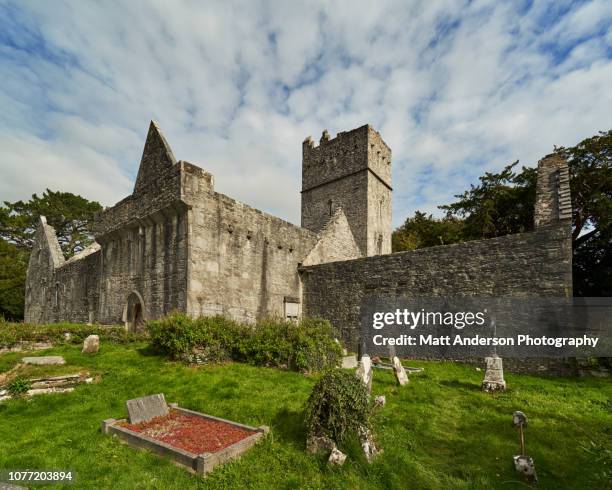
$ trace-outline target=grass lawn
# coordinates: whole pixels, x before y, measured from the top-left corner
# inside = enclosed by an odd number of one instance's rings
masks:
[[[478,389],[484,373],[472,367],[448,363],[410,362],[426,371],[412,376],[410,386],[397,389],[391,372],[376,369],[372,393],[387,395],[387,404],[376,415],[375,430],[384,452],[371,466],[363,460],[355,443],[348,446],[349,458],[342,468],[329,468],[324,458],[307,455],[301,424],[301,409],[316,379],[291,372],[239,364],[194,368],[167,361],[148,352],[145,344],[113,345],[104,342],[98,355],[81,355],[80,346],[64,346],[29,355],[63,355],[69,365],[103,376],[98,384],[78,386],[74,392],[7,401],[0,404],[0,469],[70,469],[76,472],[76,483],[65,488],[156,488],[160,489],[223,488],[528,488],[513,470],[512,459],[518,448],[518,435],[511,423],[512,411],[522,409],[531,420],[526,433],[527,453],[534,458],[540,481],[538,488],[611,488],[612,382],[606,379],[574,379],[544,378],[506,374],[509,390],[500,394],[485,394]],[[203,480],[145,451],[136,451],[99,431],[102,419],[125,417],[124,400],[162,391],[169,402],[178,402],[181,406],[255,426],[266,424],[272,428],[267,438],[237,461],[220,467]],[[10,369],[24,354],[11,353],[0,356],[0,372]]]

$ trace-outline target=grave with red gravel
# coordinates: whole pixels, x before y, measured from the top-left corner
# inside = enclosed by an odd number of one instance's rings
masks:
[[[133,424],[125,422],[121,424],[125,428],[163,442],[172,446],[197,454],[208,452],[213,453],[219,451],[252,435],[254,432],[220,421],[207,419],[182,413],[172,409],[168,415],[153,418],[149,421]]]

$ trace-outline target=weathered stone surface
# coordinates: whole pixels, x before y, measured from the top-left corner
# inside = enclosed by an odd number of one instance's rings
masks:
[[[66,363],[65,359],[61,356],[39,356],[37,357],[23,357],[21,362],[25,364],[42,365],[50,365],[59,364],[61,365]]]
[[[358,363],[357,356],[355,355],[347,355],[349,356],[344,356],[342,360],[342,368],[347,369],[353,369],[358,367]]]
[[[531,457],[524,455],[515,455],[513,458],[516,471],[524,475],[531,480],[537,481],[537,476],[533,459]]]
[[[341,465],[343,465],[345,461],[347,456],[339,450],[337,448],[333,448],[328,459],[328,462],[333,465],[343,466]]]
[[[319,145],[315,146],[311,138],[305,139],[302,149],[303,158],[302,175],[301,223],[303,227],[319,233],[337,208],[342,208],[362,255],[367,256],[391,253],[391,151],[382,138],[369,124],[350,131],[340,133],[334,138],[322,138]]]
[[[89,335],[84,341],[82,352],[85,353],[97,353],[99,349],[100,340],[98,335]]]
[[[375,456],[379,454],[381,451],[376,444],[374,440],[372,432],[368,429],[363,427],[359,429],[359,438],[361,443],[362,449],[365,455],[368,462],[371,462]]]
[[[356,372],[356,376],[361,380],[366,387],[369,393],[371,392],[373,373],[371,361],[369,355],[365,354],[361,358],[358,368]]]
[[[486,357],[486,367],[485,376],[482,385],[482,390],[487,392],[491,391],[506,390],[506,383],[503,376],[503,370],[502,357],[497,356]]]
[[[312,436],[307,439],[306,445],[306,449],[308,453],[315,454],[321,452],[328,452],[333,450],[336,446],[335,442],[326,436]]]
[[[394,371],[396,379],[400,386],[408,385],[409,379],[403,366],[400,360],[397,356],[394,356],[392,360],[393,366]]]
[[[155,417],[167,415],[169,412],[168,405],[167,405],[163,394],[156,394],[129,400],[126,403],[130,422],[134,424],[150,420]]]

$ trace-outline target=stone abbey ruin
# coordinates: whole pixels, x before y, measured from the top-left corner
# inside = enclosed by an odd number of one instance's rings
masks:
[[[391,150],[369,124],[331,138],[325,130],[317,146],[309,136],[303,143],[301,207],[301,226],[297,226],[215,192],[212,175],[187,161],[177,161],[159,128],[152,122],[149,129],[133,193],[96,217],[94,224],[95,242],[84,251],[65,261],[52,227],[41,216],[27,274],[25,322],[37,323],[67,321],[125,325],[129,329],[138,329],[145,320],[158,318],[176,309],[193,316],[222,314],[247,323],[268,315],[287,317],[318,316],[329,319],[350,348],[358,344],[360,303],[364,295],[433,296],[533,296],[564,297],[572,295],[571,244],[571,207],[567,162],[553,154],[539,161],[534,231],[495,238],[391,254]]]

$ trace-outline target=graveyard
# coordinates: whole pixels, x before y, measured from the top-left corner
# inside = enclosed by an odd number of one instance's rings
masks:
[[[516,473],[511,460],[518,453],[519,439],[511,418],[517,409],[529,416],[529,425],[525,431],[527,452],[536,462],[540,488],[602,488],[610,478],[609,430],[612,424],[610,405],[612,390],[609,380],[592,377],[571,378],[505,374],[506,391],[484,392],[481,387],[485,368],[449,362],[402,361],[406,365],[423,371],[408,370],[409,383],[399,386],[391,369],[373,369],[372,396],[385,396],[386,403],[375,410],[372,423],[377,443],[383,451],[368,463],[357,440],[347,440],[340,449],[348,456],[342,466],[328,464],[328,454],[308,454],[302,411],[319,376],[276,367],[261,367],[233,361],[198,365],[172,360],[153,351],[147,341],[140,339],[112,343],[102,338],[98,353],[82,352],[82,344],[59,343],[50,348],[34,351],[7,352],[0,354],[0,373],[7,373],[26,357],[61,356],[66,363],[57,365],[28,366],[28,374],[58,376],[73,372],[87,372],[94,382],[77,384],[71,392],[18,397],[0,402],[0,460],[5,468],[59,468],[74,471],[76,488],[404,488],[409,481],[413,488],[523,488],[530,485]],[[101,421],[127,418],[126,401],[162,392],[170,405],[253,428],[265,427],[270,429],[238,458],[219,465],[203,476],[174,464],[171,458],[135,448],[101,430]]]

